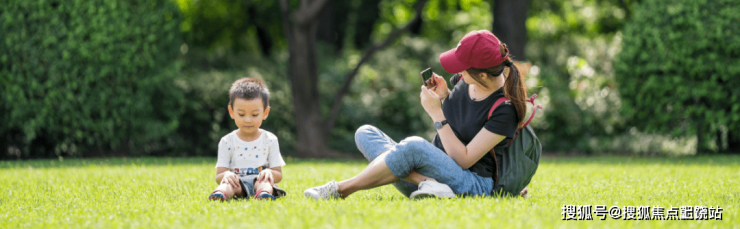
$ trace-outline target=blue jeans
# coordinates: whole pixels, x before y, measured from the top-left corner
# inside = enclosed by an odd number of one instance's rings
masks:
[[[402,179],[408,176],[411,171],[415,171],[421,174],[434,179],[451,187],[454,192],[459,195],[479,195],[486,196],[491,195],[493,184],[492,178],[479,176],[475,173],[463,169],[443,151],[436,147],[430,142],[420,137],[409,137],[397,143],[376,127],[369,125],[364,125],[356,131],[355,140],[358,148],[368,160],[372,161],[382,153],[388,151],[385,162],[394,175]],[[417,190],[417,185],[402,180],[392,184],[403,194],[408,197],[413,191]]]

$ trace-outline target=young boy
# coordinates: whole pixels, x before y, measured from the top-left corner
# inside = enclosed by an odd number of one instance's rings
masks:
[[[253,197],[257,199],[274,199],[285,195],[285,191],[278,188],[275,184],[280,182],[282,178],[281,166],[286,165],[280,154],[277,136],[260,128],[262,121],[267,118],[270,110],[269,101],[269,91],[261,80],[252,78],[243,78],[234,82],[230,88],[228,109],[230,117],[234,120],[238,128],[222,138],[218,146],[218,158],[216,166],[216,181],[219,185],[208,198],[212,200],[227,200],[234,197]]]

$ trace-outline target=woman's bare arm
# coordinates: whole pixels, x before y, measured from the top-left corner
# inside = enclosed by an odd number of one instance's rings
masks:
[[[479,132],[467,146],[462,144],[462,142],[455,136],[450,127],[447,125],[438,131],[439,135],[446,152],[458,165],[464,169],[467,169],[478,161],[496,145],[500,142],[505,139],[505,137],[491,132],[484,128],[479,131]]]
[[[506,137],[491,132],[484,128],[481,130],[467,146],[462,143],[453,132],[449,125],[446,125],[437,131],[446,153],[463,169],[467,169],[479,160],[497,144]],[[446,119],[441,107],[441,103],[437,94],[426,87],[422,86],[421,97],[422,105],[434,122],[440,122]]]

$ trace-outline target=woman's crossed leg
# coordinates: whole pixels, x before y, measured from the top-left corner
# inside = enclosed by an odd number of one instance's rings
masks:
[[[371,162],[361,173],[354,177],[340,182],[330,182],[325,185],[312,188],[305,191],[306,196],[317,199],[344,198],[357,191],[373,188],[392,183],[405,195],[410,196],[409,191],[415,190],[417,185],[426,190],[417,190],[424,196],[435,196],[446,195],[444,188],[457,194],[478,195],[490,195],[493,183],[492,178],[484,178],[460,167],[448,156],[429,142],[419,137],[409,137],[400,142],[396,143],[375,127],[365,125],[359,129],[356,135],[356,141],[360,150]],[[455,197],[451,192],[448,197]],[[442,183],[438,183],[434,179]]]

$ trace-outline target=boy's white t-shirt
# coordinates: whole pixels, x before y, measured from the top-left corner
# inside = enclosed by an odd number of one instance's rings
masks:
[[[218,158],[216,167],[224,167],[235,173],[241,177],[249,175],[257,175],[263,169],[284,166],[285,163],[280,153],[278,141],[277,137],[272,133],[265,130],[259,129],[262,133],[257,139],[249,142],[240,139],[237,135],[238,129],[226,135],[220,140],[218,147]]]

